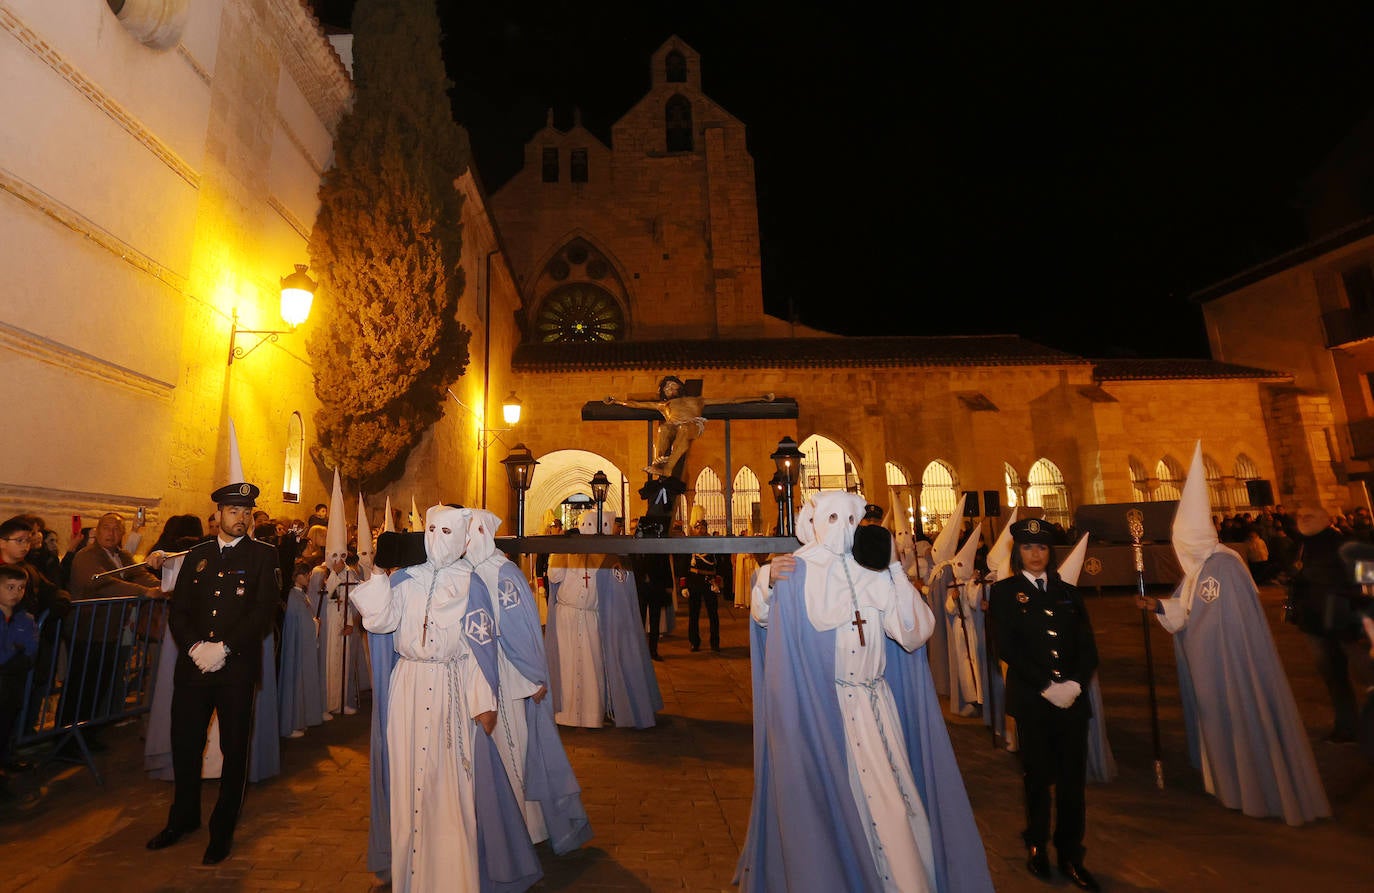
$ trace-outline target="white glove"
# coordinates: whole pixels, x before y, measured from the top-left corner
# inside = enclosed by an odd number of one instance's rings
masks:
[[[227,650],[225,644],[218,642],[201,642],[190,651],[192,658],[203,673],[213,673],[223,668],[227,658]]]
[[[1081,686],[1077,681],[1070,680],[1065,682],[1051,682],[1047,688],[1041,693],[1044,698],[1061,709],[1066,709],[1070,707],[1081,693]]]

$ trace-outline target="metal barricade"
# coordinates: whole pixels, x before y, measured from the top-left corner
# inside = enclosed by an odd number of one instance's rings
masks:
[[[40,656],[26,679],[16,745],[20,747],[46,741],[55,742],[42,763],[58,758],[85,763],[100,784],[104,782],[93,761],[86,737],[89,730],[148,712],[168,602],[160,598],[123,596],[75,601],[65,617],[44,616],[39,622]]]

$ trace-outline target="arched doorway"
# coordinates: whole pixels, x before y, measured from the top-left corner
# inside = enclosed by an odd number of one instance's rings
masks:
[[[1066,529],[1071,526],[1071,512],[1068,490],[1061,472],[1053,462],[1045,458],[1041,458],[1034,463],[1028,476],[1027,506],[1043,508],[1046,520],[1059,524]]]
[[[733,484],[732,515],[736,530],[745,529],[752,534],[759,534],[763,532],[760,483],[755,473],[745,465],[736,473]]]
[[[820,490],[843,490],[863,496],[863,483],[859,478],[856,470],[857,466],[849,454],[837,443],[822,435],[816,434],[805,439],[799,447],[803,455],[800,485],[801,499],[805,499]]]
[[[909,532],[916,529],[917,507],[915,501],[915,494],[906,471],[902,466],[890,461],[884,464],[890,503],[888,508],[895,530],[905,530]]]
[[[582,450],[557,450],[538,457],[539,464],[535,469],[531,488],[526,495],[526,535],[543,533],[547,512],[551,512],[567,525],[575,522],[574,514],[580,504],[595,509],[595,504],[568,501],[570,497],[582,496],[590,500],[590,480],[598,470],[603,471],[612,482],[603,511],[610,517],[621,516],[623,511],[622,496],[623,472],[608,459],[595,453]]]
[[[944,527],[954,513],[960,493],[958,487],[957,478],[952,467],[938,458],[928,464],[922,473],[922,487],[920,503],[920,519],[922,530],[929,534],[934,534]]]

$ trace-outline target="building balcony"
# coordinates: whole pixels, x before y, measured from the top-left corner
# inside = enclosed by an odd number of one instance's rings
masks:
[[[1340,308],[1322,314],[1322,320],[1326,338],[1326,347],[1333,348],[1368,339],[1374,338],[1374,311],[1355,311],[1350,308]]]

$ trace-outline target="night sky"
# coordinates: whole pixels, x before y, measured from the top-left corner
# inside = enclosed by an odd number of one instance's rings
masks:
[[[1208,356],[1200,310],[1187,295],[1310,240],[1296,206],[1303,182],[1356,124],[1374,111],[1374,4],[1093,4],[979,3],[916,13],[879,12],[877,4],[724,2],[459,3],[439,0],[456,118],[470,131],[480,175],[493,192],[519,168],[524,144],[554,107],[556,125],[569,128],[576,105],[587,127],[608,143],[611,124],[648,91],[648,56],[674,32],[701,53],[703,91],[746,124],[757,177],[766,309],[775,315],[845,334],[968,334],[1009,332],[1087,356]],[[346,28],[351,0],[319,0],[322,21]]]

